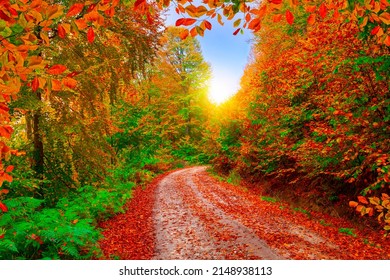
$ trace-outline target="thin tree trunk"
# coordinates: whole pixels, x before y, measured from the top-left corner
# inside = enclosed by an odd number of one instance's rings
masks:
[[[40,124],[41,110],[39,107],[33,114],[32,123],[33,121],[32,129],[33,127],[33,139],[34,151],[33,155],[34,161],[34,169],[37,174],[37,178],[42,179],[43,179],[44,169],[44,148],[42,140],[42,136],[40,132]],[[37,98],[41,101],[41,95],[38,90],[37,94]]]

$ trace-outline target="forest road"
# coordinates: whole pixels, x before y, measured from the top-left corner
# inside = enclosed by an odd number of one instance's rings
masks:
[[[337,247],[323,237],[302,226],[295,225],[290,221],[285,220],[275,212],[270,213],[267,202],[262,201],[260,197],[248,193],[242,188],[219,182],[210,176],[206,171],[206,167],[191,167],[174,172],[166,176],[158,183],[155,193],[155,202],[152,214],[155,232],[155,250],[153,259],[220,259],[287,259],[299,257],[300,253],[304,254],[304,259],[328,259],[335,258],[334,253]],[[270,246],[264,239],[270,240],[278,246]],[[277,239],[291,241],[281,244]]]

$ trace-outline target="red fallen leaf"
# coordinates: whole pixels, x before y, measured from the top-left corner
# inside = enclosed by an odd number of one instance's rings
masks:
[[[13,165],[9,165],[6,169],[5,172],[9,173],[13,171],[14,167]]]
[[[288,10],[286,12],[286,19],[289,24],[292,25],[294,21],[294,17],[292,13]]]
[[[35,77],[31,83],[32,90],[35,92],[39,87],[39,81],[38,77]]]
[[[327,8],[325,4],[323,3],[322,3],[319,8],[319,12],[321,17],[324,18],[326,17],[327,13]]]
[[[59,24],[57,29],[59,37],[62,38],[62,39],[66,37],[66,32],[64,28],[61,24]]]
[[[94,31],[92,27],[91,26],[88,30],[87,34],[87,38],[90,43],[93,43],[95,36]]]
[[[368,200],[363,196],[358,196],[358,201],[363,204],[368,204]]]
[[[185,26],[189,26],[195,23],[198,20],[191,18],[181,18],[176,21],[175,25],[178,26],[184,25]]]
[[[8,212],[8,208],[7,207],[4,203],[0,202],[0,209],[4,212]]]
[[[5,235],[3,233],[1,236],[0,234],[0,239],[3,239]]]
[[[57,64],[58,65],[54,65],[47,70],[47,73],[50,74],[55,75],[62,74],[67,68],[67,67],[63,65]]]
[[[84,4],[80,3],[75,3],[77,4],[72,5],[68,12],[66,12],[68,13],[65,15],[69,17],[78,15],[82,10],[84,8]]]
[[[366,209],[366,214],[367,212],[370,217],[374,215],[374,209],[371,207],[370,207]]]
[[[354,201],[350,201],[349,204],[350,207],[355,207],[359,205],[358,203]]]
[[[40,237],[40,236],[37,235],[33,233],[33,235],[32,233],[30,237],[32,237],[30,238],[36,241],[40,244],[41,244],[42,246],[43,242]]]

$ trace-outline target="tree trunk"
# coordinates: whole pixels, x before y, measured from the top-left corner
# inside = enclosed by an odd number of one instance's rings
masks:
[[[41,110],[39,107],[33,114],[32,121],[33,137],[34,153],[33,151],[34,164],[33,168],[37,174],[37,178],[39,179],[43,179],[44,169],[44,149],[42,140],[42,136],[40,132],[40,126]],[[41,102],[41,94],[37,92],[37,97]]]

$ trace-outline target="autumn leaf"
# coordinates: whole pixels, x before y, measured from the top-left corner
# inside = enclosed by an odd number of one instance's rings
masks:
[[[199,17],[207,13],[208,10],[203,6],[199,6],[198,8],[197,6],[196,15],[198,17]]]
[[[240,28],[236,29],[233,33],[233,35],[237,35],[238,33],[241,29],[242,28]]]
[[[10,175],[6,173],[3,174],[3,179],[11,183],[13,181],[13,177]]]
[[[370,203],[375,205],[379,205],[380,203],[380,199],[377,197],[370,197],[369,200]]]
[[[316,15],[314,14],[310,14],[307,20],[308,24],[312,25],[313,24],[315,23],[316,19]]]
[[[384,44],[389,47],[390,47],[390,36],[386,36],[385,41],[384,39]]]
[[[86,23],[85,19],[78,19],[74,21],[74,22],[79,30],[82,30],[88,27],[87,23]]]
[[[146,0],[136,0],[134,4],[134,9],[136,9],[140,6],[145,4],[146,2]]]
[[[4,203],[0,202],[0,209],[4,212],[8,212],[8,208],[7,207]]]
[[[305,8],[306,12],[311,13],[315,12],[315,11],[317,7],[315,6],[308,6]]]
[[[279,22],[280,22],[280,21],[282,18],[282,14],[277,14],[279,15],[274,15],[273,18],[273,22],[276,22],[274,23]]]
[[[183,40],[184,40],[189,36],[189,32],[188,29],[184,29],[180,34],[180,38]]]
[[[213,29],[212,28],[212,25],[209,21],[205,20],[204,21],[205,27],[209,30]]]
[[[260,22],[261,22],[259,18],[256,18],[254,19],[249,23],[248,28],[254,31],[255,32],[259,30],[261,26]]]
[[[38,90],[37,89],[39,88],[39,81],[38,77],[36,77],[32,80],[31,85],[32,89],[34,92]]]
[[[269,2],[277,5],[282,3],[284,1],[282,0],[269,0]]]
[[[223,20],[222,22],[222,17],[219,13],[217,16],[217,20],[219,24],[223,26],[224,24]]]
[[[6,169],[5,172],[9,173],[13,171],[14,167],[13,165],[9,165]]]
[[[350,201],[349,204],[350,207],[355,207],[359,205],[358,203],[354,201]]]
[[[390,13],[386,12],[383,13],[379,15],[379,19],[381,19],[381,21],[387,25],[390,25]]]
[[[175,25],[178,26],[184,25],[185,26],[189,26],[195,23],[198,20],[191,18],[181,18],[176,21]]]
[[[368,204],[368,200],[363,196],[358,196],[358,201],[363,204]]]
[[[9,190],[7,189],[2,189],[1,191],[0,189],[0,194],[8,194],[9,192]]]
[[[60,23],[57,28],[58,34],[59,37],[63,39],[66,37],[66,32],[64,28]]]
[[[13,131],[13,128],[11,126],[7,125],[2,125],[4,126],[0,126],[0,136],[4,137],[8,139],[10,139],[11,135]]]
[[[69,17],[78,15],[82,10],[84,8],[84,4],[80,3],[75,3],[77,4],[72,5],[70,9],[69,10],[66,15]]]
[[[322,3],[319,8],[319,12],[320,16],[324,19],[326,17],[327,13],[327,8],[325,4],[323,3]]]
[[[58,91],[62,90],[62,85],[60,81],[55,79],[52,79],[51,82],[52,87],[50,88],[54,91]]]
[[[3,11],[0,10],[0,18],[4,20],[5,21],[9,21],[12,19],[10,17],[6,15]]]
[[[91,26],[88,30],[87,34],[87,38],[89,43],[93,43],[94,39],[95,39],[95,35],[94,31],[92,27]]]
[[[47,73],[53,75],[58,75],[63,73],[67,68],[67,67],[63,65],[57,64],[58,65],[54,65],[47,70]]]
[[[77,81],[74,79],[72,78],[66,77],[62,79],[62,81],[63,85],[67,87],[72,89],[76,87],[77,85]]]
[[[376,27],[372,29],[371,34],[371,35],[375,35],[379,32],[380,28],[380,26],[376,26]]]
[[[294,21],[294,17],[292,13],[288,10],[286,12],[286,19],[289,24],[292,25]]]

